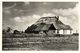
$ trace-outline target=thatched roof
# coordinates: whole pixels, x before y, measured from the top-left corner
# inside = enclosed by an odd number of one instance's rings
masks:
[[[68,25],[58,23],[54,23],[52,24],[47,24],[41,25],[41,24],[37,26],[37,29],[36,27],[35,31],[39,31],[44,30],[42,31],[47,30],[51,30],[50,28],[51,26],[53,31],[54,30],[56,30],[54,29],[59,30],[63,30],[61,29],[66,30],[72,30],[72,28]],[[53,25],[54,26],[52,26],[52,25]]]
[[[40,31],[44,26],[45,25],[40,25],[34,30],[36,31]]]
[[[51,16],[53,17],[49,16],[47,17],[43,17],[40,19],[52,18],[58,18],[58,16],[53,16],[55,17]]]
[[[63,24],[61,21],[56,21],[58,22],[53,23],[54,27],[59,30],[61,29],[66,30],[72,30],[72,28],[68,25]]]
[[[44,25],[44,27],[40,30],[48,30],[50,28],[51,24],[48,24]]]
[[[51,22],[53,23],[42,23],[34,24],[26,29],[28,30],[26,31],[39,31],[44,30],[42,31],[47,30],[63,30],[61,29],[66,30],[72,30],[72,28],[68,25],[63,24],[60,20],[56,20],[56,21]],[[47,17],[48,18],[53,18],[53,17]],[[46,17],[45,17],[41,17],[45,19]],[[56,18],[55,16],[54,19],[55,18]]]
[[[47,24],[43,25],[39,25],[35,30],[36,31],[47,30],[48,30],[51,25],[52,24]]]

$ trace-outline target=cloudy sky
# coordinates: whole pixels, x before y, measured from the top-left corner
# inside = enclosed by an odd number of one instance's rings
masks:
[[[78,30],[78,24],[79,26],[78,19],[78,4],[79,6],[78,2],[3,2],[3,28],[5,28],[9,26],[10,27],[13,29],[15,29],[23,31],[29,26],[34,23],[40,18],[46,16],[56,16],[54,15],[59,16],[60,16],[60,20],[65,24],[70,25],[73,29],[74,31]]]

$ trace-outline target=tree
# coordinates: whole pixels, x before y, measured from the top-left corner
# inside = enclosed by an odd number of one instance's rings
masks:
[[[6,32],[5,28],[4,30],[3,28],[2,33],[5,34]]]
[[[12,30],[9,26],[7,29],[7,32],[10,32]]]
[[[19,34],[20,32],[18,30],[14,30],[14,34]]]

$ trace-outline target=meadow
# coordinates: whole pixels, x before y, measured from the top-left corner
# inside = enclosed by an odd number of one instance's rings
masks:
[[[52,35],[54,36],[47,36],[39,34],[28,34],[26,33],[18,34],[6,33],[8,34],[3,34],[2,41],[2,50],[29,50],[31,51],[36,50],[37,51],[48,50],[46,51],[50,50],[55,51],[53,50],[58,50],[62,51],[67,50],[75,50],[73,51],[78,50],[78,46],[79,48],[78,43],[78,38],[79,40],[78,35],[68,35],[56,36]]]

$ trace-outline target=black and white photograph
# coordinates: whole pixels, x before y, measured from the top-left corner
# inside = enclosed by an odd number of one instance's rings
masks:
[[[18,51],[16,50],[25,51],[23,50],[28,51],[78,51],[79,49],[79,21],[78,12],[79,2],[8,2],[4,1],[3,3],[2,1],[2,50],[5,51]]]

